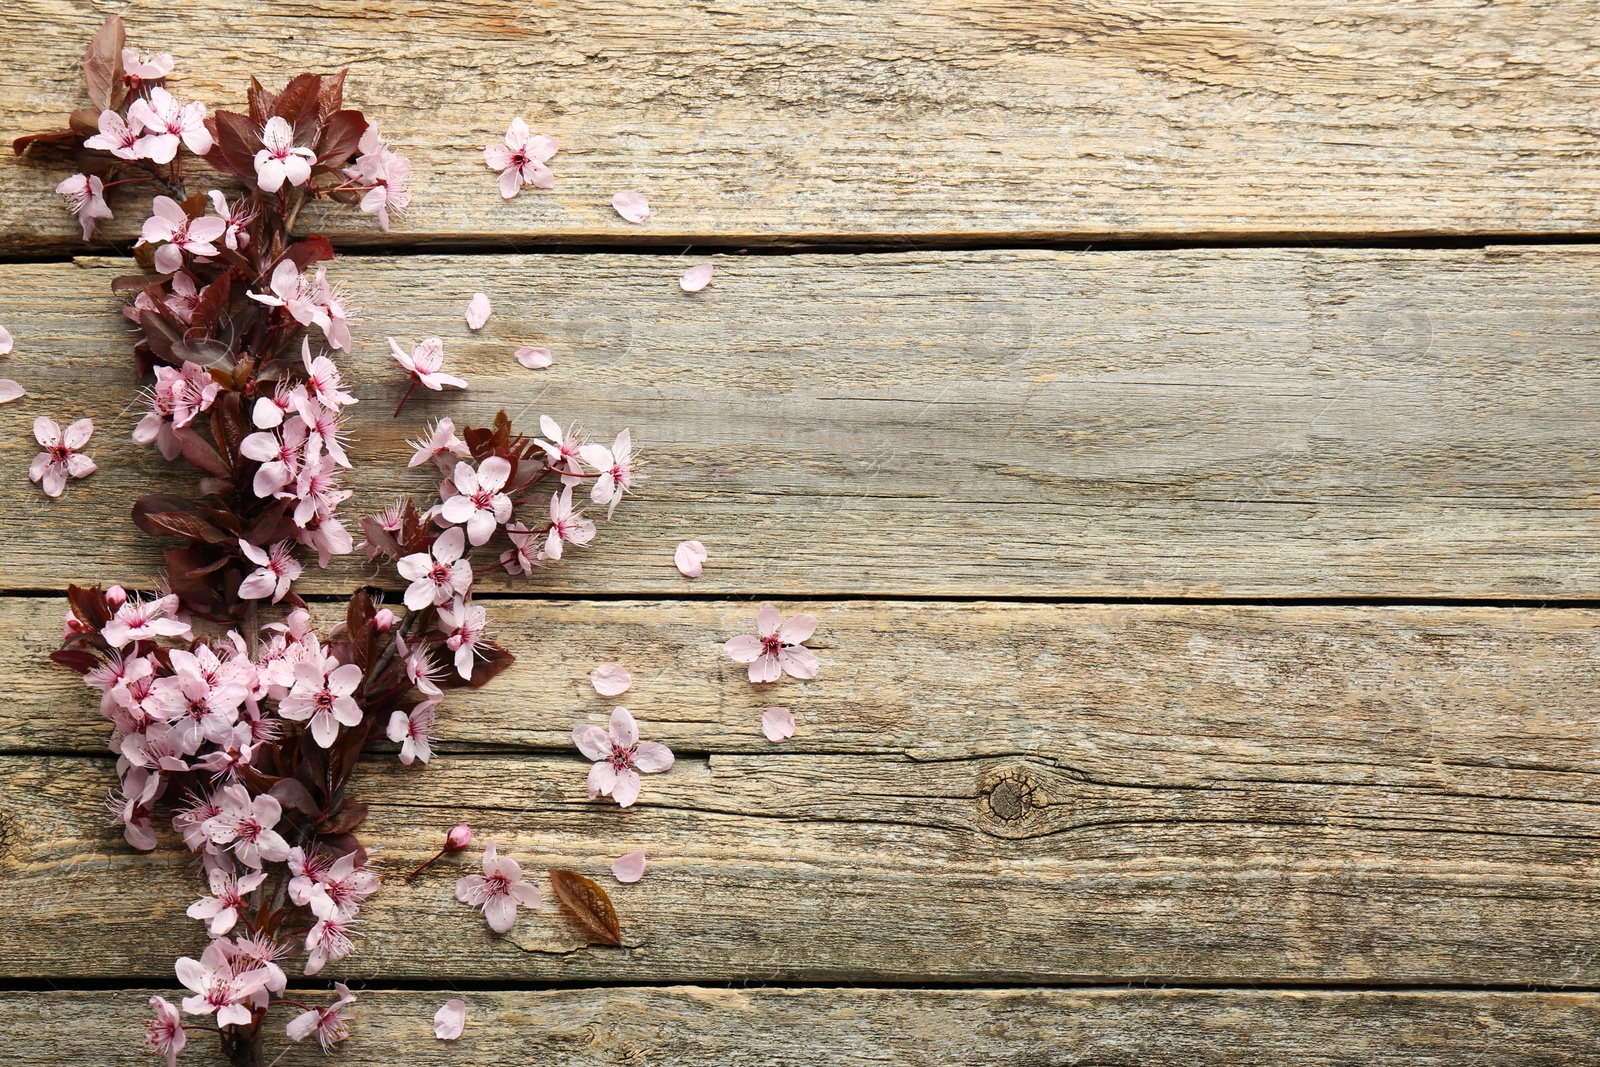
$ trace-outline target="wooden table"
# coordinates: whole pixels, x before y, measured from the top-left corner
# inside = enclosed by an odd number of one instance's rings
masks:
[[[335,266],[358,305],[356,503],[367,511],[420,484],[397,465],[421,415],[583,415],[603,430],[632,425],[651,477],[590,552],[529,584],[489,580],[496,632],[521,658],[511,674],[449,702],[438,759],[423,773],[376,759],[359,784],[390,871],[410,867],[461,817],[528,863],[602,873],[611,856],[642,847],[654,864],[643,883],[617,892],[628,948],[593,948],[549,905],[498,939],[449,897],[454,868],[373,898],[358,954],[320,975],[358,982],[360,1018],[346,1064],[1554,1064],[1600,1060],[1597,544],[1600,299],[1595,258],[1600,41],[1592,2],[1023,3],[1007,0],[690,4],[615,0],[227,4],[14,0],[1,18],[0,110],[8,136],[53,128],[80,99],[76,55],[104,14],[119,11],[144,50],[173,50],[183,93],[237,107],[245,78],[349,66],[348,93],[416,163],[414,211],[389,235],[342,211],[302,220],[359,251]],[[0,168],[0,319],[19,339],[5,370],[33,395],[0,411],[0,692],[0,1064],[137,1063],[144,999],[175,990],[171,959],[200,948],[195,876],[171,850],[136,855],[103,820],[106,728],[76,677],[49,665],[68,581],[153,581],[157,556],[125,515],[133,495],[184,484],[184,474],[128,442],[136,389],[109,286],[142,214],[127,202],[101,242],[85,247],[51,190],[61,173],[4,155]],[[680,760],[629,812],[586,801],[570,728],[606,708],[584,677],[615,658],[639,679],[626,701]],[[765,599],[819,615],[820,677],[757,692],[719,649]],[[94,416],[99,473],[50,504],[25,479],[33,415]],[[562,140],[555,189],[502,202],[479,154],[515,113]],[[389,420],[400,384],[382,338],[442,334],[472,390]],[[458,990],[471,1005],[467,1037],[450,1047],[430,1037],[432,1010]],[[607,199],[628,186],[647,192],[659,214],[642,228],[615,218]],[[689,584],[670,566],[673,545],[692,536],[712,552],[705,578]],[[760,709],[783,703],[801,724],[782,747],[761,737]],[[476,338],[459,321],[474,289],[494,295],[496,316]],[[550,371],[524,372],[506,352],[533,339],[557,352]],[[716,286],[688,299],[675,278],[695,261],[716,262]],[[353,563],[308,580],[331,596],[367,578]],[[322,1062],[298,1046],[279,1063]]]

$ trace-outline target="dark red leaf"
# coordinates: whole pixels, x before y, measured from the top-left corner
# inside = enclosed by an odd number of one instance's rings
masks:
[[[318,262],[332,260],[335,254],[331,244],[324,236],[310,233],[307,237],[289,246],[284,252],[284,256],[292,261],[303,272],[310,266]]]
[[[321,76],[303,73],[293,78],[278,97],[272,109],[274,115],[284,118],[294,130],[296,144],[303,145],[311,143],[320,120],[318,101],[321,84]]]
[[[380,523],[373,516],[365,516],[360,519],[360,526],[369,545],[392,559],[397,559],[401,554],[399,546],[389,532],[383,529]]]
[[[213,581],[207,576],[199,576],[192,573],[206,567],[209,561],[190,548],[169,549],[164,554],[167,570],[167,580],[173,592],[194,609],[203,612],[209,612],[220,603],[221,599]]]
[[[227,309],[231,292],[231,273],[224,273],[217,280],[206,286],[200,292],[191,319],[190,328],[200,331],[202,336],[210,335],[221,314]]]
[[[368,125],[361,112],[354,110],[339,110],[328,117],[315,147],[319,164],[331,167],[342,167],[357,152],[358,144]]]
[[[360,826],[369,813],[369,805],[358,801],[348,801],[340,811],[326,819],[316,827],[315,833],[335,835],[350,833]]]
[[[75,109],[69,116],[69,130],[86,138],[96,136],[99,132],[99,113],[95,108]]]
[[[81,143],[83,136],[74,131],[68,130],[27,135],[13,139],[12,145],[15,154],[21,155],[31,146],[72,148]]]
[[[242,399],[238,393],[230,391],[221,393],[210,414],[213,437],[222,447],[224,454],[224,462],[230,466],[237,461],[242,440],[251,431],[243,412]],[[235,536],[241,532],[237,518],[229,513],[228,518],[232,523]]]
[[[266,546],[293,536],[296,528],[285,502],[277,501],[267,507],[250,528],[246,538],[255,544]]]
[[[198,469],[219,478],[229,478],[232,473],[226,462],[213,445],[198,434],[191,425],[173,430],[174,436],[178,441],[184,458]]]
[[[258,131],[273,114],[278,99],[277,95],[264,88],[254,76],[246,90],[250,123]]]
[[[318,95],[318,109],[323,121],[342,108],[343,87],[348,70],[344,69],[333,75],[323,77]]]
[[[149,275],[139,274],[118,276],[112,280],[111,287],[113,292],[122,292],[145,289],[153,285],[159,285],[162,280],[158,277]]]
[[[346,628],[352,651],[352,659],[365,673],[372,665],[375,655],[376,632],[373,624],[376,613],[376,609],[370,596],[365,590],[358,590],[351,598],[347,609]]]
[[[87,651],[79,649],[63,649],[50,652],[49,657],[52,661],[69,668],[82,675],[100,666],[103,661],[97,656]]]
[[[121,53],[126,41],[124,24],[116,14],[107,17],[86,48],[83,60],[83,70],[88,97],[98,110],[113,109],[119,103],[122,70]]]
[[[474,661],[472,676],[466,684],[474,688],[483,686],[514,663],[516,658],[511,652],[484,638],[475,646],[479,656]],[[450,677],[459,679],[459,675],[453,673]]]
[[[218,170],[235,176],[253,185],[255,181],[254,156],[262,147],[259,135],[261,124],[244,115],[220,109],[205,121],[214,139],[213,147],[205,156],[208,162]]]
[[[198,506],[188,499],[171,494],[151,494],[139,499],[133,506],[132,517],[135,524],[142,531],[152,536],[178,536],[201,542],[220,543],[231,540],[233,535],[216,527],[200,513]]]
[[[99,585],[85,588],[69,584],[67,595],[72,612],[79,621],[94,630],[101,630],[112,616]]]
[[[294,778],[281,778],[272,783],[268,791],[274,797],[285,807],[295,809],[315,819],[321,818],[322,812],[309,791],[302,782]]]
[[[615,911],[604,889],[592,880],[572,871],[552,868],[549,873],[553,889],[562,908],[590,937],[603,943],[621,946],[622,942],[620,927]]]
[[[172,323],[158,310],[145,309],[140,312],[139,322],[144,334],[144,339],[156,356],[163,361],[176,365],[181,364],[182,360],[176,353],[176,346],[182,342],[182,327]]]

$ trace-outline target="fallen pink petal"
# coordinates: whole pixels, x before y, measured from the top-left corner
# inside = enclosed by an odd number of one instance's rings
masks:
[[[679,281],[680,288],[686,293],[698,293],[705,289],[711,284],[715,267],[708,263],[691,267],[684,272]]]
[[[26,395],[25,389],[16,381],[9,379],[0,379],[0,404],[8,403]]]
[[[12,351],[14,344],[13,338],[9,331],[4,327],[0,325],[0,356],[8,355]]]
[[[545,369],[553,364],[553,354],[550,349],[536,346],[525,346],[516,350],[515,357],[522,366],[529,369]]]
[[[681,574],[691,579],[701,577],[708,554],[703,544],[697,540],[687,540],[680,543],[675,550],[674,558],[675,566]]]
[[[628,222],[636,224],[641,224],[650,218],[653,214],[648,201],[642,194],[634,190],[625,190],[615,194],[610,202],[618,215]]]
[[[647,868],[647,861],[645,853],[641,851],[634,851],[615,859],[611,865],[611,870],[617,881],[626,884],[632,884],[641,880]]]
[[[452,1041],[459,1039],[463,1033],[466,1019],[466,1003],[460,999],[451,999],[439,1008],[435,1014],[433,1022],[433,1029],[437,1040]]]
[[[782,707],[770,707],[763,712],[761,718],[763,733],[770,742],[779,743],[787,740],[793,736],[795,728],[794,718],[789,709]]]
[[[618,696],[624,693],[631,687],[633,679],[630,673],[618,663],[607,663],[598,667],[589,675],[589,679],[596,692],[603,696],[610,697]]]
[[[466,323],[471,330],[478,331],[486,324],[491,314],[491,305],[488,296],[480,291],[472,296],[465,313]]]

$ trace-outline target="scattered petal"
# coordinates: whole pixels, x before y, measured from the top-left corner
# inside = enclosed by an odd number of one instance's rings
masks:
[[[434,1017],[433,1028],[437,1040],[454,1041],[462,1036],[466,1019],[466,1003],[460,999],[451,999],[438,1009]]]
[[[762,724],[763,732],[768,740],[775,743],[785,741],[793,736],[795,727],[793,715],[786,707],[770,707],[762,713]]]
[[[697,578],[702,575],[704,564],[708,558],[708,554],[703,544],[697,540],[685,540],[678,545],[674,557],[675,564],[680,573],[689,578]]]
[[[634,190],[625,190],[615,194],[610,202],[619,216],[630,223],[641,224],[651,217],[652,211],[647,199],[640,193]]]
[[[12,350],[14,342],[12,336],[5,327],[0,326],[0,356],[8,355]]]
[[[491,305],[488,297],[483,292],[477,292],[472,297],[466,310],[465,317],[468,327],[475,331],[480,330],[487,322],[491,313]]]
[[[619,664],[607,663],[598,667],[590,674],[589,679],[596,692],[603,696],[612,697],[620,695],[630,688],[633,680],[631,674]]]
[[[711,283],[714,271],[713,265],[708,263],[691,267],[684,272],[679,281],[680,287],[685,293],[697,293],[708,287]]]
[[[647,865],[646,854],[640,850],[623,855],[611,863],[611,870],[615,878],[621,883],[630,884],[638,882],[644,875]]]
[[[550,349],[536,346],[525,346],[518,349],[515,353],[515,357],[522,366],[529,369],[545,369],[553,364],[553,354]]]
[[[10,379],[0,379],[0,404],[8,403],[26,395],[26,391],[19,383]]]

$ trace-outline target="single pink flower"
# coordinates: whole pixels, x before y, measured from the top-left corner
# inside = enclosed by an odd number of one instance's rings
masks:
[[[224,223],[223,243],[228,249],[238,251],[248,246],[249,238],[248,226],[255,216],[254,212],[249,210],[247,198],[242,197],[236,200],[234,205],[230,208],[223,194],[217,190],[211,190],[208,194],[216,214]]]
[[[461,527],[453,527],[440,534],[428,552],[411,554],[400,559],[397,564],[398,572],[411,583],[405,594],[404,601],[410,610],[419,611],[429,606],[448,604],[456,595],[464,595],[472,585],[472,568],[470,562],[460,559],[465,546],[465,534]]]
[[[563,485],[575,485],[582,481],[583,467],[581,461],[583,442],[573,429],[563,431],[559,424],[547,414],[540,417],[541,432],[546,436],[535,441],[545,451],[547,464],[551,469],[563,474]]]
[[[112,648],[121,648],[133,642],[163,637],[190,640],[194,637],[189,623],[186,619],[176,617],[179,607],[179,598],[173,593],[147,601],[130,597],[120,606],[102,631],[102,636]]]
[[[535,568],[542,566],[544,555],[540,546],[542,539],[540,535],[518,522],[507,523],[506,530],[511,546],[500,554],[500,562],[509,575],[526,574],[531,576]]]
[[[470,543],[475,546],[483,545],[492,537],[496,529],[512,517],[513,507],[510,497],[502,491],[510,477],[512,470],[510,462],[501,456],[489,456],[475,470],[465,461],[457,463],[452,477],[455,493],[443,501],[440,514],[445,521],[457,525],[465,525]]]
[[[267,192],[278,192],[286,181],[295,186],[307,184],[311,176],[311,166],[317,157],[312,149],[294,145],[294,131],[282,116],[273,116],[265,124],[261,132],[261,139],[264,147],[255,154],[254,163],[259,188]]]
[[[809,614],[799,614],[784,622],[777,608],[770,604],[762,604],[757,613],[757,635],[742,635],[729,640],[724,647],[729,656],[737,662],[749,664],[748,676],[751,683],[766,683],[776,681],[784,673],[799,679],[814,679],[818,668],[818,661],[814,653],[802,645],[815,631],[817,620]]]
[[[178,1055],[186,1046],[186,1035],[178,1009],[161,996],[151,996],[149,1003],[155,1013],[154,1017],[146,1021],[146,1049],[151,1055],[167,1057],[168,1067],[176,1067]]]
[[[552,493],[550,504],[550,524],[544,547],[545,556],[553,560],[559,560],[562,556],[562,546],[565,541],[580,546],[589,544],[595,535],[595,526],[593,522],[584,518],[581,511],[574,510],[571,499],[572,487],[565,487],[560,494]]]
[[[399,759],[402,764],[408,766],[419,759],[425,764],[429,762],[432,752],[429,734],[434,724],[439,700],[436,698],[419,703],[410,713],[398,709],[392,712],[387,728],[387,736],[392,741],[401,743]]]
[[[687,269],[680,278],[679,284],[682,291],[686,293],[697,293],[702,291],[711,284],[715,267],[711,264],[700,264]]]
[[[514,356],[523,367],[530,369],[545,369],[553,364],[553,354],[550,349],[538,346],[522,346],[515,351]]]
[[[471,458],[471,453],[463,441],[456,435],[453,421],[449,418],[440,418],[424,437],[407,442],[415,451],[407,466],[414,467],[424,464],[436,457],[447,453],[462,459]]]
[[[411,162],[405,157],[392,151],[381,138],[375,123],[369,123],[358,144],[361,155],[343,172],[347,177],[369,185],[360,203],[363,212],[375,215],[382,231],[388,232],[390,228],[389,212],[402,215],[411,203],[412,195],[406,181],[411,171]]]
[[[615,859],[611,865],[611,870],[617,881],[626,884],[636,883],[642,879],[647,867],[647,859],[645,853],[641,851],[634,851]]]
[[[585,445],[580,448],[581,459],[600,473],[591,491],[591,501],[608,506],[607,517],[611,517],[622,496],[629,491],[637,475],[637,468],[632,454],[630,430],[624,429],[617,436],[611,448],[597,445]]]
[[[441,372],[444,357],[442,340],[438,338],[428,338],[415,347],[409,356],[404,352],[394,338],[389,337],[393,357],[415,380],[431,390],[440,391],[446,385],[464,389],[468,387],[464,380],[456,376]]]
[[[196,256],[210,257],[218,254],[218,249],[211,242],[222,237],[227,224],[221,219],[210,216],[190,219],[181,205],[168,196],[158,196],[153,199],[154,214],[143,224],[139,244],[160,244],[155,253],[155,268],[162,273],[175,273],[183,267],[183,251]]]
[[[202,897],[191,904],[186,913],[189,917],[209,922],[208,931],[211,937],[219,937],[228,933],[236,923],[239,916],[247,907],[245,896],[256,889],[267,878],[267,871],[257,870],[240,878],[220,867],[212,867],[209,876],[211,895]]]
[[[434,1017],[433,1028],[436,1038],[440,1040],[451,1041],[459,1039],[463,1032],[466,1020],[466,1003],[457,997],[448,1001],[438,1009]]]
[[[466,823],[462,822],[453,827],[447,834],[446,851],[456,852],[465,850],[470,844],[473,836],[470,826]]]
[[[635,224],[641,224],[649,219],[653,214],[647,199],[640,193],[634,190],[625,190],[615,194],[610,201],[618,215],[628,222]]]
[[[279,261],[268,282],[270,294],[246,293],[249,298],[265,305],[286,308],[294,319],[302,325],[311,325],[317,318],[320,312],[313,297],[311,285],[293,261],[286,258]],[[308,353],[308,340],[303,349],[303,354]]]
[[[409,681],[427,696],[439,697],[442,692],[436,682],[438,675],[438,669],[432,660],[430,650],[426,642],[420,642],[414,647],[408,648],[405,638],[401,635],[396,636],[397,649],[403,659],[404,667]]]
[[[354,941],[350,935],[359,921],[337,914],[330,914],[319,918],[307,934],[305,945],[308,956],[303,972],[307,977],[317,974],[331,961],[335,962],[349,956],[354,949]]]
[[[338,734],[339,723],[349,727],[360,725],[363,712],[352,695],[361,684],[363,671],[357,664],[343,664],[327,672],[323,662],[302,661],[295,666],[295,681],[290,693],[279,702],[279,714],[286,719],[301,721],[310,720],[310,730],[315,741],[323,748],[330,748]]]
[[[553,188],[554,175],[545,164],[559,149],[559,143],[555,138],[544,135],[530,135],[528,127],[520,116],[511,121],[503,144],[490,144],[484,148],[485,163],[488,169],[500,172],[499,187],[503,198],[508,200],[515,197],[524,184],[543,189]]]
[[[155,87],[150,90],[148,98],[135,98],[129,108],[129,122],[143,131],[137,142],[137,155],[159,164],[170,163],[176,155],[180,140],[195,155],[205,155],[213,146],[213,138],[204,123],[207,108],[200,102],[179,103],[165,88]]]
[[[168,76],[175,65],[173,57],[169,54],[161,54],[153,55],[143,60],[134,49],[124,48],[121,53],[124,71],[128,77],[148,81],[160,80]]]
[[[353,920],[361,903],[379,890],[381,883],[380,876],[363,861],[358,863],[357,854],[353,852],[340,856],[313,877],[309,885],[301,884],[303,901],[319,918],[328,919]]]
[[[206,827],[207,836],[216,845],[233,845],[235,854],[246,867],[260,868],[264,862],[280,862],[289,858],[289,845],[274,828],[282,815],[281,803],[270,794],[261,794],[252,798],[243,784],[229,784],[220,791],[220,813],[208,820]]]
[[[287,540],[277,542],[265,551],[242,538],[239,543],[243,552],[258,568],[245,578],[238,591],[239,599],[252,600],[270,596],[273,603],[279,602],[287,593],[292,582],[302,575],[303,567],[292,555],[294,542]]]
[[[357,999],[343,982],[334,982],[337,999],[326,1008],[313,1008],[301,1013],[287,1024],[286,1032],[291,1041],[299,1042],[314,1034],[325,1051],[349,1037],[349,1022],[353,1017],[342,1010]]]
[[[633,679],[630,673],[618,663],[607,663],[599,666],[590,673],[589,678],[592,686],[600,696],[613,697],[623,694],[631,687]]]
[[[291,490],[298,484],[305,457],[305,450],[309,433],[303,420],[295,415],[287,421],[279,432],[259,431],[247,435],[239,445],[241,455],[260,464],[253,478],[253,491],[258,498],[276,496],[293,497]]]
[[[351,346],[351,335],[348,323],[354,319],[354,310],[347,298],[339,288],[328,281],[325,267],[319,266],[310,286],[310,298],[312,302],[314,320],[323,331],[330,347],[339,350],[349,351]],[[355,403],[353,398],[342,403]]]
[[[795,726],[794,718],[789,709],[781,707],[770,707],[763,712],[761,718],[763,733],[769,741],[777,743],[793,737]]]
[[[97,468],[91,458],[79,451],[88,443],[93,431],[93,422],[89,418],[74,421],[64,432],[54,420],[42,416],[35,419],[32,429],[37,441],[44,450],[36,455],[29,468],[30,481],[41,484],[45,493],[52,498],[61,497],[68,478],[84,478],[94,473]]]
[[[537,887],[523,881],[520,867],[513,859],[497,857],[494,840],[486,839],[482,865],[483,875],[467,875],[455,883],[455,895],[458,900],[473,907],[481,907],[491,929],[503,935],[515,925],[517,906],[538,907],[543,899]]]
[[[188,957],[182,957],[175,961],[175,973],[181,984],[195,994],[182,1000],[183,1012],[193,1015],[215,1014],[219,1026],[248,1025],[252,1017],[249,1005],[258,993],[266,989],[268,970],[258,967],[236,973],[232,960],[228,958],[224,940],[215,940],[207,947],[198,961]]]
[[[128,124],[116,111],[102,110],[98,120],[99,133],[85,140],[84,147],[109,152],[119,158],[131,161],[140,157],[135,147],[139,139],[140,127],[136,124]]]
[[[638,798],[641,788],[640,774],[665,772],[673,765],[674,757],[666,745],[639,741],[638,724],[625,706],[613,709],[608,731],[591,724],[580,724],[573,732],[574,743],[585,757],[594,761],[588,776],[587,789],[590,800],[602,795],[611,795],[621,807],[631,806]]]
[[[687,578],[697,578],[702,576],[704,564],[708,558],[708,552],[699,540],[687,540],[680,543],[675,550],[674,558],[675,566]]]
[[[97,220],[114,218],[104,198],[104,185],[100,176],[80,174],[73,174],[58,184],[55,191],[67,198],[69,211],[77,215],[85,241],[92,240]]]
[[[447,634],[446,646],[454,652],[454,662],[459,676],[465,680],[470,680],[478,646],[486,636],[486,607],[457,598],[447,605],[438,608],[438,622],[441,631]]]
[[[491,305],[488,296],[481,292],[476,292],[470,300],[465,313],[465,320],[470,330],[479,331],[487,322],[491,313]]]

